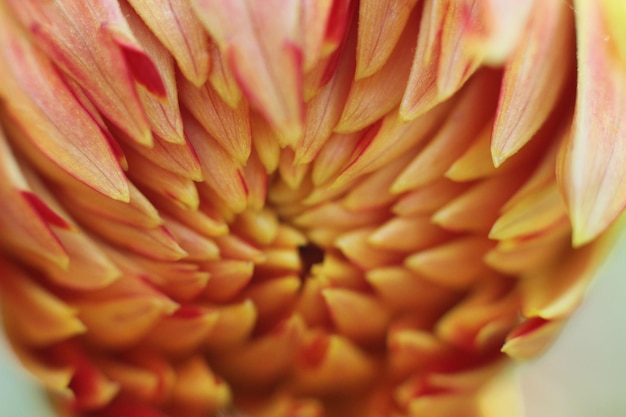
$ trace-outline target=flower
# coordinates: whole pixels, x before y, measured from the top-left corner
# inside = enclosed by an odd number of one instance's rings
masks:
[[[0,5],[0,191],[1,303],[7,337],[22,365],[43,383],[62,414],[107,417],[123,415],[196,416],[244,413],[255,417],[336,416],[480,415],[491,398],[490,383],[514,359],[533,358],[547,346],[583,298],[589,282],[620,227],[613,225],[626,204],[626,124],[620,116],[626,100],[623,7],[615,0],[576,0],[572,7],[558,0],[496,2],[487,0],[361,1],[227,1],[1,0]]]

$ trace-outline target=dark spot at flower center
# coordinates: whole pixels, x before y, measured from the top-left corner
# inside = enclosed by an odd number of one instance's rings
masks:
[[[302,265],[300,277],[303,281],[309,276],[312,266],[316,264],[321,263],[324,259],[324,250],[316,245],[311,243],[307,243],[306,245],[298,246],[298,251]]]

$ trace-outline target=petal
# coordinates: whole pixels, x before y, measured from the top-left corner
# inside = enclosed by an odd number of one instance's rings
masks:
[[[356,79],[368,77],[378,71],[386,62],[399,39],[417,0],[398,0],[390,1],[364,0],[359,3],[359,26],[357,50],[357,62]]]
[[[231,1],[217,0],[194,0],[192,3],[201,21],[218,44],[237,80],[251,104],[274,126],[287,143],[294,143],[300,136],[302,129],[302,92],[301,7],[299,2],[275,0],[261,3],[244,0]]]
[[[138,81],[147,87],[149,91],[161,96],[165,94],[164,86],[157,69],[134,37],[117,3],[107,0],[87,3],[79,1],[72,1],[61,4],[57,2],[19,1],[11,1],[11,5],[26,27],[30,28],[38,43],[61,69],[72,76],[85,90],[103,114],[117,125],[138,143],[150,144],[152,140],[147,121],[134,87],[134,82]],[[75,54],[75,50],[89,50],[90,54]]]
[[[570,74],[562,68],[573,59],[573,48],[571,11],[568,6],[557,0],[551,1],[535,1],[525,34],[519,46],[505,67],[496,119],[494,126],[491,149],[495,166],[499,166],[506,159],[515,153],[529,141],[548,117],[561,93]]]
[[[161,0],[157,1],[135,0],[128,1],[150,29],[173,56],[185,77],[198,87],[205,83],[209,74],[210,60],[208,49],[208,40],[204,30],[188,2],[177,0]]]
[[[571,136],[565,143],[559,159],[558,179],[564,192],[573,227],[573,244],[579,246],[589,242],[608,227],[626,207],[626,189],[623,185],[626,180],[626,141],[622,140],[626,132],[626,121],[622,116],[626,107],[626,84],[624,76],[626,72],[626,63],[620,55],[619,39],[623,39],[624,28],[614,20],[605,18],[610,10],[607,2],[576,1],[576,9],[579,69],[576,107]]]
[[[13,22],[3,16],[1,25],[0,39],[4,56],[0,70],[0,75],[5,81],[0,86],[0,96],[11,98],[6,101],[7,111],[16,126],[16,140],[20,147],[30,156],[37,152],[37,158],[46,158],[75,178],[105,195],[116,200],[128,201],[128,191],[124,179],[124,175],[109,144],[108,139],[74,95],[52,64],[21,35]]]

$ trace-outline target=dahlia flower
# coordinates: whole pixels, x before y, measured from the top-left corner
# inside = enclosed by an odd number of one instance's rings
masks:
[[[544,351],[583,300],[588,285],[619,230],[618,219],[626,204],[626,54],[625,7],[619,0],[507,0],[154,0],[0,0],[0,304],[6,338],[20,364],[42,384],[59,415],[105,417],[136,416],[367,417],[512,415],[514,395],[498,383],[516,361],[532,358]]]

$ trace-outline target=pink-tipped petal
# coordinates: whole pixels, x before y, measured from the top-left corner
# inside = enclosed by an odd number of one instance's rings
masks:
[[[2,47],[3,58],[0,67],[0,77],[5,81],[0,84],[0,94],[5,100],[7,112],[13,123],[19,127],[17,132],[8,132],[14,136],[22,136],[26,143],[21,146],[29,156],[36,154],[42,159],[46,158],[75,178],[105,195],[116,200],[127,201],[129,197],[124,175],[106,137],[99,126],[76,98],[56,69],[48,59],[31,44],[14,22],[2,13],[0,20],[0,43]],[[19,145],[23,140],[17,140]]]
[[[29,28],[40,46],[63,71],[71,75],[85,90],[103,114],[137,142],[150,145],[152,141],[150,130],[143,110],[135,90],[135,81],[145,85],[148,90],[160,96],[165,95],[165,89],[157,69],[134,37],[117,3],[110,0],[102,0],[91,2],[73,1],[65,2],[42,2],[30,1],[10,1],[11,6],[25,26]],[[90,51],[90,54],[76,54],[75,50]]]
[[[609,2],[575,1],[579,68],[576,110],[570,138],[564,144],[557,169],[558,179],[564,192],[573,227],[573,242],[576,247],[588,243],[606,229],[626,207],[626,142],[623,138],[626,134],[626,120],[623,116],[626,106],[626,61],[621,53],[623,46],[619,42],[624,36],[624,25],[606,17],[612,10]]]

